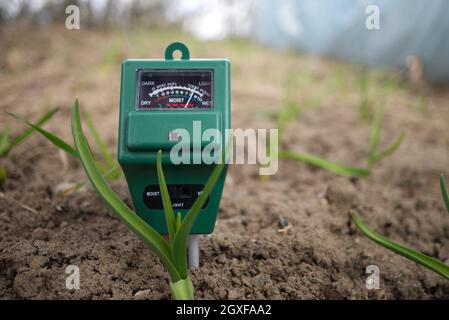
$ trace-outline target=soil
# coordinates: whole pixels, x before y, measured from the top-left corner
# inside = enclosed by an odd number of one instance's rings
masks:
[[[444,208],[438,184],[439,173],[447,172],[449,161],[449,91],[443,88],[417,87],[404,80],[393,93],[385,94],[386,71],[371,70],[370,96],[375,103],[387,96],[380,145],[383,149],[402,131],[407,137],[397,152],[374,167],[372,176],[366,179],[346,178],[302,163],[281,160],[277,174],[262,180],[255,165],[233,165],[229,170],[215,232],[201,238],[201,266],[191,272],[197,299],[449,299],[449,282],[440,276],[375,244],[359,232],[351,222],[349,211],[356,211],[369,226],[391,239],[449,263],[449,217]],[[111,149],[116,150],[120,72],[120,61],[125,58],[161,58],[166,45],[176,40],[188,43],[193,57],[228,57],[232,63],[232,115],[234,128],[276,128],[273,115],[285,103],[289,77],[296,77],[290,95],[301,108],[301,115],[287,126],[282,148],[313,153],[346,165],[366,166],[371,125],[360,120],[358,109],[360,98],[357,66],[324,58],[274,51],[243,40],[202,42],[174,30],[94,31],[90,30],[68,31],[60,27],[31,28],[24,26],[7,26],[0,29],[0,124],[10,123],[13,136],[25,129],[24,125],[8,117],[4,111],[12,111],[29,119],[36,119],[46,107],[58,105],[62,110],[44,127],[71,142],[70,107],[75,96],[79,97],[83,109],[88,110]],[[0,299],[169,299],[168,276],[155,255],[107,208],[91,188],[83,188],[64,197],[58,193],[63,187],[84,180],[85,176],[79,163],[64,154],[38,135],[34,135],[0,161],[7,171],[8,179],[0,188]],[[367,265],[377,265],[380,270],[380,290],[368,290],[365,285]],[[73,264],[80,268],[80,290],[66,289],[66,267]],[[130,199],[125,181],[116,181],[111,185],[129,205]],[[280,221],[289,224],[288,230],[280,232]]]

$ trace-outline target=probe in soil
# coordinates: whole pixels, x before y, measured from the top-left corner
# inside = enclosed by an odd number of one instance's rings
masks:
[[[188,260],[189,268],[198,268],[199,266],[200,253],[199,250],[199,243],[200,235],[190,235],[189,237],[188,250]]]

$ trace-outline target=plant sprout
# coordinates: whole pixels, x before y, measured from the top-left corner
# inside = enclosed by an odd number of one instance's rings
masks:
[[[86,120],[90,132],[105,162],[105,165],[101,162],[97,161],[97,165],[103,176],[109,180],[113,181],[123,177],[118,165],[109,151],[105,142],[101,137],[95,127],[88,113],[84,112],[83,114]],[[31,131],[35,130],[58,148],[73,157],[79,159],[78,153],[76,149],[59,137],[52,133],[38,126],[39,123],[33,124],[12,113],[7,113],[11,116],[23,122],[29,126]],[[88,181],[82,181],[62,192],[63,194],[67,194],[80,188],[87,185]]]
[[[375,114],[372,123],[370,140],[368,162],[368,168],[372,168],[375,164],[384,159],[392,155],[401,145],[405,138],[405,134],[402,132],[387,148],[380,152],[377,151],[378,145],[380,132],[384,110],[385,102],[382,102]]]
[[[318,156],[306,153],[301,153],[290,150],[280,150],[277,155],[279,158],[303,162],[340,175],[352,177],[366,177],[370,176],[372,167],[377,163],[395,153],[401,145],[405,138],[405,134],[401,133],[388,147],[381,151],[378,151],[379,137],[384,111],[384,107],[385,103],[383,102],[376,111],[372,121],[367,168],[354,167],[342,165],[335,162],[330,161]],[[290,76],[286,83],[286,87],[283,104],[280,112],[278,113],[277,118],[279,137],[281,143],[285,129],[289,121],[293,121],[297,119],[301,111],[295,99],[291,99],[291,86],[295,83]],[[362,94],[362,101],[365,106],[359,108],[365,110],[362,112],[365,116],[369,117],[372,112],[373,103],[370,99],[368,94],[369,76],[368,71],[364,70],[360,79]],[[387,81],[385,86],[387,91],[391,94],[398,86],[396,77]],[[277,156],[270,153],[270,157]]]
[[[110,187],[99,170],[94,159],[81,125],[78,102],[76,99],[72,108],[72,133],[79,158],[90,181],[96,191],[114,212],[118,214],[129,227],[133,231],[143,239],[160,259],[170,277],[170,288],[174,299],[190,300],[194,298],[193,286],[188,273],[187,259],[186,255],[188,238],[193,225],[202,207],[217,181],[224,168],[224,162],[215,166],[209,179],[200,195],[183,219],[179,212],[175,218],[168,192],[162,167],[162,153],[159,149],[157,156],[157,169],[158,177],[169,236],[168,241],[127,206]]]
[[[367,121],[371,118],[373,105],[374,104],[370,97],[369,91],[370,81],[370,75],[369,70],[363,69],[360,75],[359,82],[360,95],[359,110],[359,115],[362,120]]]
[[[304,153],[300,153],[292,151],[278,151],[279,158],[300,161],[326,170],[340,175],[352,177],[366,177],[370,175],[370,171],[368,169],[346,166],[341,165],[310,154]]]
[[[24,131],[20,134],[11,140],[10,139],[10,129],[7,124],[0,134],[0,159],[5,157],[16,147],[31,135],[35,130],[35,128],[39,128],[52,118],[55,113],[59,111],[59,108],[54,108],[49,111],[44,113],[35,123],[33,126]],[[6,170],[0,164],[0,183],[4,182],[7,177]]]
[[[270,150],[270,157],[278,156],[281,159],[285,159],[299,161],[324,169],[337,174],[353,177],[366,177],[370,175],[369,169],[346,166],[327,160],[318,156],[306,153],[301,153],[290,150],[280,150],[277,155],[273,154]],[[301,111],[301,110],[296,101],[292,101],[291,96],[291,87],[294,83],[291,77],[288,77],[286,84],[287,88],[285,94],[282,108],[278,115],[277,121],[279,135],[278,136],[279,141],[282,142],[283,136],[287,123],[297,119]],[[319,103],[320,99],[317,100]]]
[[[352,219],[356,226],[369,238],[380,245],[421,265],[439,274],[449,280],[449,266],[442,262],[436,259],[426,255],[416,250],[403,246],[392,241],[379,234],[367,227],[359,217],[354,212],[352,215]],[[443,198],[447,210],[449,213],[449,199],[443,175],[440,175],[440,186]]]

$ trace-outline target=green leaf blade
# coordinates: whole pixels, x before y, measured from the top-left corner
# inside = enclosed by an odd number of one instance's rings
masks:
[[[10,150],[22,142],[27,138],[33,133],[35,129],[32,127],[30,127],[22,133],[13,139],[8,149],[8,151]],[[47,112],[34,123],[35,126],[40,127],[50,120],[54,115],[55,114],[60,110],[59,107],[56,107]]]
[[[382,102],[375,114],[372,123],[370,139],[369,150],[368,164],[370,168],[376,161],[377,153],[377,149],[379,140],[380,130],[382,122],[383,115],[385,102]]]
[[[9,145],[9,137],[10,129],[9,125],[6,125],[5,129],[2,132],[0,136],[0,158],[4,156],[5,155]]]
[[[179,230],[182,222],[182,216],[181,212],[178,212],[176,217],[175,226],[175,233]]]
[[[352,167],[340,165],[338,164],[310,154],[305,153],[301,153],[290,151],[279,151],[278,156],[285,159],[299,161],[321,168],[340,175],[352,177],[366,177],[370,176],[370,170],[362,168]]]
[[[6,171],[1,165],[0,168],[0,184],[2,184],[5,180],[6,182],[7,174],[6,176]]]
[[[413,249],[400,245],[386,238],[374,231],[367,227],[360,218],[356,214],[352,214],[352,219],[356,226],[369,238],[373,241],[384,247],[417,263],[422,265],[427,268],[439,274],[445,278],[449,280],[449,266],[438,260]]]
[[[405,139],[406,136],[404,132],[402,132],[396,140],[388,147],[383,151],[377,155],[374,159],[374,163],[376,163],[390,156],[396,152],[402,144]]]
[[[175,234],[175,228],[174,213],[167,186],[165,178],[162,167],[162,152],[160,149],[157,154],[157,172],[160,191],[166,220],[167,228],[169,236],[170,242],[173,241]]]
[[[8,114],[17,119],[23,122],[39,133],[43,136],[49,141],[57,147],[75,158],[78,158],[78,154],[76,150],[71,146],[60,138],[36,125],[31,123],[12,113],[8,113]]]
[[[445,182],[444,176],[442,173],[440,176],[440,187],[442,194],[445,206],[449,214],[449,197]]]
[[[83,115],[89,130],[91,133],[94,140],[96,144],[99,149],[102,156],[106,162],[108,169],[115,167],[117,164],[107,146],[104,140],[100,135],[97,130],[88,112],[83,112]],[[115,175],[119,174],[121,172],[117,171],[114,175],[111,175],[111,178],[115,178]]]
[[[173,282],[181,280],[179,273],[170,258],[170,249],[168,245],[161,235],[130,209],[126,205],[116,194],[107,183],[98,169],[82,129],[78,104],[76,99],[72,108],[72,132],[76,148],[85,171],[91,183],[102,198],[122,219],[134,232],[142,238],[159,257],[169,273]]]

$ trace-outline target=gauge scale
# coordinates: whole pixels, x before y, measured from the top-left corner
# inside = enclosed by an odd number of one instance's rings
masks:
[[[179,108],[190,109],[204,109],[213,108],[213,94],[212,90],[213,84],[213,70],[169,70],[140,70],[137,72],[138,82],[138,98],[136,108],[137,110],[152,109],[175,109]]]

